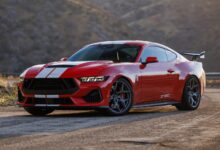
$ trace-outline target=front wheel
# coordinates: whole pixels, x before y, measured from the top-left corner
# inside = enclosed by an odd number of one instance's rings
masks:
[[[193,76],[189,78],[186,82],[183,93],[182,101],[181,103],[176,105],[176,108],[179,110],[194,110],[198,108],[200,103],[201,97],[200,83],[198,79],[195,77]]]
[[[133,101],[133,93],[132,88],[129,82],[123,78],[119,78],[113,85],[110,93],[109,108],[108,107],[107,112],[111,115],[117,116],[119,115],[123,115],[129,112],[130,109],[132,105]]]
[[[53,112],[55,110],[51,108],[44,108],[30,107],[25,107],[24,109],[29,113],[32,115],[37,116],[44,116],[48,114]]]

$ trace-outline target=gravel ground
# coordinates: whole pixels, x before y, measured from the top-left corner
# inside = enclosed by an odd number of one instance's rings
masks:
[[[140,149],[156,149],[182,149],[187,150],[192,149],[205,150],[209,149],[214,150],[220,150],[220,89],[208,88],[199,109],[195,111],[178,111],[172,106],[148,108],[137,110],[132,110],[128,115],[119,117],[108,117],[93,111],[56,111],[50,115],[45,117],[34,117],[29,115],[20,108],[14,106],[6,107],[0,107],[0,149],[58,149],[91,150],[116,149],[120,150],[125,149],[129,150]]]

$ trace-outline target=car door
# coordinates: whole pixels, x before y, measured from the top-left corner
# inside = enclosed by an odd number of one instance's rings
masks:
[[[142,102],[146,102],[159,101],[163,100],[168,99],[171,97],[171,92],[173,81],[171,76],[170,75],[172,72],[170,64],[168,61],[167,57],[166,50],[160,47],[156,46],[149,46],[144,49],[141,56],[141,60],[146,60],[147,57],[157,57],[158,61],[159,62],[144,64],[146,65],[141,64],[140,68],[140,72],[141,74],[139,78],[141,82],[142,96]]]

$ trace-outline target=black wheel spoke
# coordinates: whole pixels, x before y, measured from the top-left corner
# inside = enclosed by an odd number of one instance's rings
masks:
[[[120,91],[118,92],[117,93],[117,94],[130,93],[130,91]]]
[[[186,85],[186,89],[188,94],[188,99],[189,103],[192,107],[196,107],[198,104],[200,100],[200,96],[199,85],[198,80],[194,79],[196,78],[191,78]]]
[[[129,106],[130,101],[131,103],[131,96],[132,92],[128,85],[125,83],[121,81],[116,81],[113,85],[111,92],[110,99],[110,105],[109,105],[111,109],[115,112],[119,112],[118,113],[125,111]]]
[[[191,98],[190,96],[190,101],[191,99],[190,103],[191,101],[191,105],[194,105],[195,101],[192,96]]]
[[[122,107],[124,108],[128,107],[126,105],[126,100],[121,100],[119,101]]]
[[[113,85],[112,91],[115,93],[117,90],[118,86],[118,82],[117,80],[114,86]]]

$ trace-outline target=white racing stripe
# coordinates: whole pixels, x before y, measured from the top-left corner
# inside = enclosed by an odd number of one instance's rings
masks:
[[[47,76],[54,68],[45,68],[34,78],[46,78]]]
[[[34,78],[58,78],[69,68],[45,68]]]
[[[53,72],[48,75],[47,78],[58,78],[69,68],[56,68]]]
[[[51,64],[49,64],[49,66],[53,66],[54,67],[62,65],[68,65],[66,66],[71,65],[69,66],[75,65],[79,65],[85,63],[90,62],[92,61],[78,61],[70,62],[72,61],[68,61],[64,62],[55,62]]]

